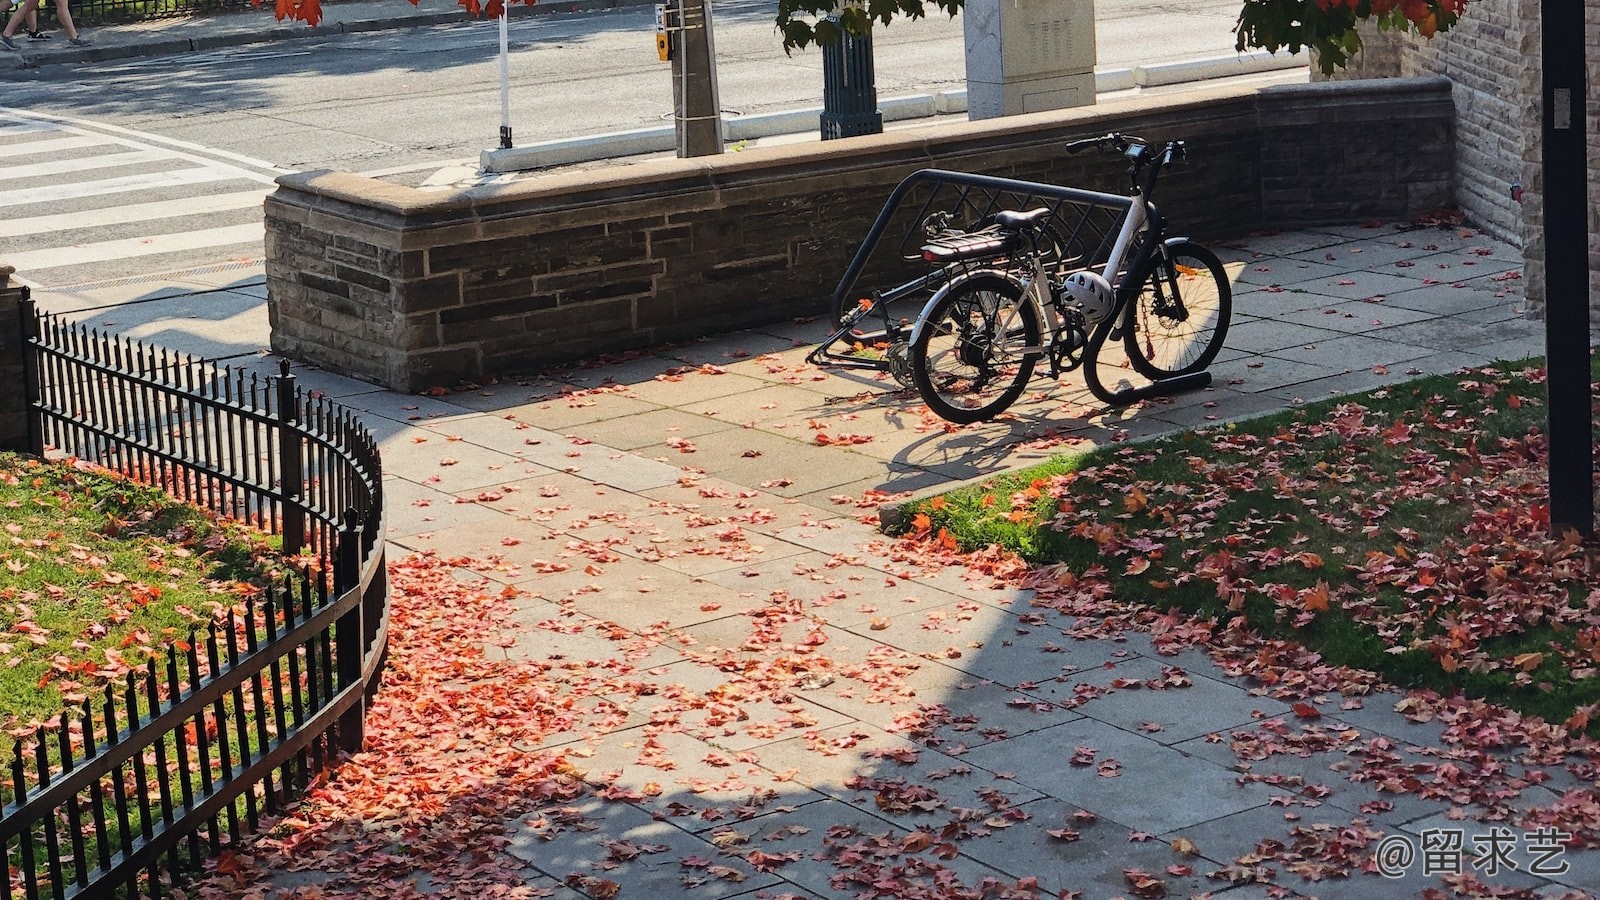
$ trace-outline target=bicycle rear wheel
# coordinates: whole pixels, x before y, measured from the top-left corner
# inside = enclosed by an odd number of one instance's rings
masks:
[[[912,378],[924,402],[937,414],[948,421],[965,424],[991,418],[1006,409],[1021,395],[1032,375],[1039,353],[1041,330],[1035,305],[1025,299],[1023,288],[1014,280],[996,275],[982,275],[954,286],[936,303],[911,346]]]
[[[1224,267],[1212,252],[1194,243],[1181,242],[1168,248],[1165,254],[1155,254],[1140,281],[1140,292],[1133,300],[1132,323],[1124,332],[1124,345],[1132,367],[1147,379],[1160,380],[1203,371],[1217,356],[1225,339],[1231,317],[1231,287]]]

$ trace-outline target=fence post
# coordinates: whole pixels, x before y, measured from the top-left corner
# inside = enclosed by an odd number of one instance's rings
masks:
[[[362,529],[359,515],[355,509],[347,507],[337,534],[334,565],[334,597],[339,598],[349,591],[359,588],[361,571]],[[362,674],[364,598],[338,620],[336,627],[336,645],[338,684],[341,691],[359,682]],[[348,753],[359,752],[364,741],[365,690],[361,697],[340,719],[339,736],[342,749]]]
[[[0,263],[0,448],[42,455],[42,430],[35,427],[39,394],[35,359],[28,340],[36,330],[36,314],[28,285],[9,285],[10,267]]]
[[[290,371],[290,362],[284,358],[280,363],[280,374],[276,380],[280,473],[280,528],[283,546],[282,551],[287,557],[301,553],[305,543],[305,511],[301,502],[304,485],[301,452],[301,436],[298,429],[293,427],[298,421],[298,406],[296,394],[296,378]]]

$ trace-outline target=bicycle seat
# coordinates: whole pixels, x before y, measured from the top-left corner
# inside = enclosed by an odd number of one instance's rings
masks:
[[[995,215],[995,222],[1001,227],[1008,230],[1023,230],[1036,225],[1042,220],[1050,216],[1051,212],[1048,208],[1041,207],[1026,212],[1022,212],[1009,210],[1000,212]]]

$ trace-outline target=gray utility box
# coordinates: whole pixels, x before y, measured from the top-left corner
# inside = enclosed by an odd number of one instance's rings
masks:
[[[966,50],[967,102],[969,120],[1093,104],[1095,99],[1094,69],[1096,60],[1094,0],[966,0],[963,12]]]

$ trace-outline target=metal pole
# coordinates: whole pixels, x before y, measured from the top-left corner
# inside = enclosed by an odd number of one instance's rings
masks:
[[[1593,473],[1593,432],[1590,384],[1586,124],[1585,4],[1576,0],[1550,0],[1541,4],[1542,93],[1542,148],[1544,221],[1550,520],[1553,535],[1573,529],[1587,536],[1594,527]]]
[[[673,74],[676,103],[675,120],[678,157],[683,158],[719,154],[724,152],[716,76],[710,0],[678,0],[679,50],[673,58]]]
[[[298,427],[298,400],[295,377],[290,370],[290,362],[284,358],[280,363],[280,373],[276,380],[277,395],[276,424],[279,440],[278,452],[279,462],[280,491],[278,500],[283,555],[294,556],[301,552],[305,544],[305,512],[301,500],[304,487],[304,478],[302,464],[302,437]]]
[[[500,149],[512,149],[512,130],[509,117],[509,65],[507,16],[506,9],[503,4],[499,24],[499,46],[500,68],[501,108]]]

